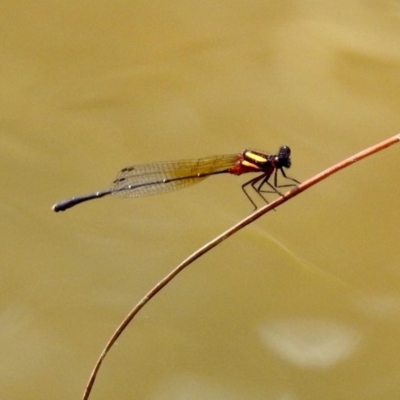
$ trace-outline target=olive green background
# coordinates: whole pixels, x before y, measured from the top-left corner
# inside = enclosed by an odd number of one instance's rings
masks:
[[[162,277],[197,248],[248,214],[251,208],[239,187],[250,176],[216,176],[183,191],[140,199],[105,198],[83,204],[64,213],[54,214],[50,206],[63,198],[107,188],[120,168],[131,164],[238,152],[248,147],[275,153],[282,144],[291,146],[293,163],[289,173],[301,181],[350,155],[400,131],[400,3],[395,1],[152,1],[31,1],[0,2],[0,166],[1,170],[0,399],[80,399],[92,367],[107,339],[133,305]],[[400,388],[400,357],[399,146],[394,146],[337,174],[254,223],[193,264],[140,313],[105,360],[91,399],[230,399],[310,400],[315,399],[398,399]]]

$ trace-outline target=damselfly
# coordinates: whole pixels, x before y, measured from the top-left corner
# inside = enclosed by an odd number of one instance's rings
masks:
[[[52,206],[55,212],[64,211],[76,205],[86,201],[103,197],[109,195],[114,195],[124,197],[139,197],[164,193],[180,189],[195,184],[212,175],[225,174],[239,175],[252,172],[261,174],[242,185],[242,190],[256,209],[256,205],[248,193],[247,189],[250,185],[254,190],[264,201],[268,202],[262,193],[275,193],[282,195],[277,188],[295,186],[298,181],[287,176],[283,168],[291,168],[291,149],[287,146],[282,146],[279,150],[278,154],[272,155],[259,151],[251,150],[245,150],[241,153],[229,155],[218,155],[196,159],[160,162],[136,165],[124,168],[119,173],[109,189],[85,195],[73,197],[62,201]],[[277,171],[281,172],[282,176],[293,182],[285,185],[278,185]],[[274,172],[274,180],[273,184],[268,180]],[[269,190],[262,190],[265,185],[269,186]]]

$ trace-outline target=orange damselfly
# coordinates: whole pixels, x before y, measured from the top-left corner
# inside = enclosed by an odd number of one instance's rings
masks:
[[[252,150],[245,150],[237,154],[212,156],[196,159],[149,163],[130,166],[122,169],[109,189],[70,198],[57,203],[52,207],[55,212],[64,211],[74,206],[86,201],[103,197],[109,195],[114,195],[124,197],[140,197],[174,191],[197,183],[209,176],[226,173],[234,175],[239,175],[252,172],[261,174],[242,185],[242,190],[256,209],[257,207],[246,189],[250,185],[259,196],[267,202],[262,193],[273,192],[282,195],[277,188],[295,186],[298,181],[287,176],[283,168],[291,168],[291,149],[287,146],[281,146],[277,155],[271,155],[264,152]],[[280,171],[283,177],[295,183],[283,185],[278,185],[277,171]],[[269,182],[269,179],[274,172],[274,183]],[[268,185],[271,190],[262,190],[264,185]]]

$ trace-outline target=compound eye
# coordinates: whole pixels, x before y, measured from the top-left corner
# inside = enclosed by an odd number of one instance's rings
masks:
[[[279,152],[280,156],[286,157],[290,157],[291,151],[289,147],[287,146],[283,146],[281,147]]]

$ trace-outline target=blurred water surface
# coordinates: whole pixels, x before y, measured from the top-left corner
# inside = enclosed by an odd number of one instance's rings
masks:
[[[168,271],[201,245],[249,213],[251,207],[239,189],[246,177],[218,176],[181,192],[139,199],[103,198],[59,214],[51,212],[52,203],[70,196],[107,188],[120,168],[137,163],[232,153],[251,147],[274,153],[283,143],[291,146],[294,158],[290,174],[301,181],[344,158],[400,131],[400,4],[394,1],[277,1],[197,2],[84,1],[1,2],[0,117],[2,189],[0,202],[1,228],[0,391],[1,399],[79,399],[94,362],[111,333],[134,304]],[[106,359],[91,398],[95,399],[377,399],[397,399],[400,385],[400,352],[399,149],[395,146],[332,177],[245,229],[191,266],[138,316]]]

